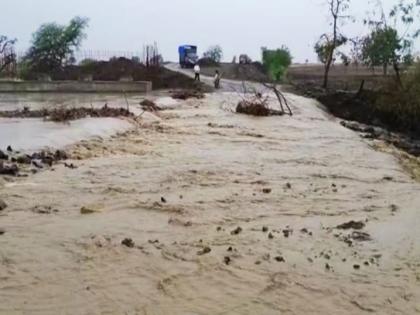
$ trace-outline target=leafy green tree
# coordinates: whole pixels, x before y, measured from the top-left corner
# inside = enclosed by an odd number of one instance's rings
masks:
[[[289,49],[283,45],[280,49],[272,50],[267,49],[262,47],[262,57],[263,65],[265,69],[273,81],[280,81],[284,76],[286,72],[288,67],[292,64],[292,56]]]
[[[420,36],[420,0],[400,0],[387,14],[383,8],[382,1],[378,0],[375,3],[375,8],[379,9],[379,13],[374,11],[374,17],[376,14],[380,18],[370,17],[364,22],[372,27],[372,32],[364,39],[364,62],[371,65],[381,64],[384,68],[385,73],[388,65],[392,65],[396,76],[397,81],[400,87],[402,86],[400,64],[409,59],[413,45],[414,40]],[[402,33],[397,30],[404,30]]]
[[[214,62],[216,63],[220,63],[223,57],[223,51],[221,47],[222,46],[216,45],[209,47],[207,51],[203,53],[203,58],[209,59]]]
[[[398,35],[397,30],[391,27],[380,27],[372,30],[371,34],[364,38],[362,45],[362,58],[365,64],[371,67],[378,66],[382,66],[384,74],[385,76],[387,73],[388,66],[400,61],[404,48]]]
[[[88,25],[88,18],[74,17],[68,25],[61,25],[54,23],[43,24],[33,35],[32,44],[24,59],[31,71],[43,73],[47,73],[61,69],[67,64],[75,63],[74,51],[78,49],[86,36],[84,32]]]

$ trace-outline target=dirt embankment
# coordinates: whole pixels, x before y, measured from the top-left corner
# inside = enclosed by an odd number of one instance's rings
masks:
[[[348,128],[361,133],[364,138],[379,139],[391,144],[416,157],[420,157],[420,129],[415,129],[396,120],[396,115],[391,112],[383,110],[375,104],[378,98],[381,97],[381,91],[368,90],[364,90],[360,92],[336,90],[333,89],[325,90],[314,84],[298,84],[294,86],[295,91],[305,96],[317,99],[321,103],[327,108],[330,113],[337,117],[345,120],[341,124]]]
[[[58,71],[53,72],[49,74],[52,80],[84,80],[107,81],[132,80],[135,81],[151,81],[154,89],[196,88],[197,84],[189,77],[180,73],[171,71],[163,67],[147,67],[141,63],[133,61],[129,59],[121,57],[112,59],[108,61],[93,61],[80,65],[74,65],[68,66]],[[35,80],[39,77],[39,73],[28,73],[24,79],[31,80]]]

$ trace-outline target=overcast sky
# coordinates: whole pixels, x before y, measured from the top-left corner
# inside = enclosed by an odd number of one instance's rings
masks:
[[[209,45],[219,44],[223,47],[225,60],[230,61],[235,54],[247,53],[254,59],[260,59],[260,47],[276,48],[284,44],[289,47],[294,57],[294,62],[315,61],[313,46],[321,34],[328,30],[328,16],[325,0],[9,0],[1,0],[0,34],[18,38],[18,51],[28,49],[32,33],[43,23],[50,22],[66,23],[76,15],[88,17],[90,20],[87,39],[83,42],[82,50],[141,51],[144,44],[157,42],[160,50],[166,60],[177,60],[177,47],[181,44],[195,44],[199,46],[200,55]],[[352,35],[361,35],[364,31],[361,21],[369,9],[368,0],[352,0],[350,12],[360,20],[344,27]],[[385,5],[390,5],[397,0],[384,0]]]

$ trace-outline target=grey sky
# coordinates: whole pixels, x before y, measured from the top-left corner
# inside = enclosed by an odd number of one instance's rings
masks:
[[[201,53],[211,44],[219,44],[224,48],[225,61],[230,61],[235,54],[247,53],[254,59],[260,59],[260,47],[265,46],[275,48],[285,44],[290,48],[296,62],[302,62],[308,59],[312,61],[316,60],[312,47],[320,35],[328,29],[327,11],[324,0],[142,0],[19,0],[5,1],[1,6],[0,34],[18,38],[18,51],[28,48],[32,33],[42,23],[54,21],[65,24],[75,15],[90,17],[90,26],[87,32],[88,38],[84,41],[82,49],[125,51],[142,51],[143,44],[157,42],[161,52],[166,60],[177,60],[177,45],[182,44],[197,44]],[[352,0],[351,13],[360,19],[358,23],[344,26],[353,35],[362,35],[364,29],[360,22],[369,8],[367,0]],[[384,0],[385,5],[395,4],[395,0]]]

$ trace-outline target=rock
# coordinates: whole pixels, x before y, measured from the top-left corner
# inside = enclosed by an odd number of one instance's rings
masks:
[[[304,228],[303,227],[300,231],[302,232],[300,233],[308,234],[309,233],[308,229]]]
[[[262,232],[267,233],[269,229],[267,228],[269,227],[263,226],[262,231]]]
[[[350,229],[360,230],[364,228],[365,227],[365,223],[361,221],[353,221],[353,220],[348,222],[337,226],[336,228],[345,230]]]
[[[272,190],[271,188],[264,188],[263,191],[264,192],[262,193],[269,194],[273,191]]]
[[[285,262],[285,261],[284,257],[280,256],[278,256],[274,258],[277,262]]]
[[[8,153],[9,152],[13,152],[13,150],[11,146],[9,145],[7,148]]]
[[[327,263],[326,262],[325,269],[329,271],[330,269],[331,271],[331,266]]]
[[[360,269],[360,265],[356,264],[354,266],[353,264],[353,268],[356,270],[359,270]]]
[[[293,186],[289,183],[286,183],[285,187],[288,189],[291,189],[292,187]]]
[[[205,247],[201,250],[197,252],[197,255],[201,255],[199,256],[207,254],[211,252],[211,248],[207,246]]]
[[[231,231],[231,235],[237,235],[241,233],[242,232],[242,228],[241,227],[237,227],[235,230]]]
[[[90,214],[97,213],[102,211],[102,208],[100,206],[96,205],[91,205],[93,206],[83,206],[80,211],[82,215],[83,214]]]
[[[233,250],[233,247],[229,247],[227,251],[230,252],[234,251]]]
[[[231,261],[231,258],[227,256],[225,257],[224,258],[224,263],[227,265],[229,265]]]
[[[4,153],[4,152],[0,150],[0,160],[8,160],[8,155]]]
[[[130,238],[126,238],[120,243],[123,245],[129,248],[133,248],[135,245],[134,241]]]
[[[7,208],[8,206],[1,198],[0,200],[0,211],[1,211]]]
[[[268,235],[269,240],[270,239],[274,239],[274,235],[270,232]]]
[[[161,197],[161,201],[162,203],[166,203],[167,202],[165,198],[163,197]]]

